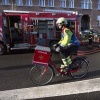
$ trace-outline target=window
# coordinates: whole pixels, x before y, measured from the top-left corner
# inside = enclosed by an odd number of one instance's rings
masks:
[[[60,7],[61,7],[65,8],[66,6],[66,0],[60,0]]]
[[[97,16],[97,26],[100,26],[100,16]]]
[[[82,0],[81,8],[82,7],[84,9],[92,9],[92,1],[90,0]]]
[[[45,7],[45,0],[39,0],[39,6]]]
[[[48,6],[50,7],[54,7],[54,0],[48,0]]]
[[[21,0],[16,0],[16,5],[18,6],[22,6],[23,5],[23,1]]]
[[[2,4],[5,5],[9,5],[9,0],[2,0]]]
[[[32,0],[26,0],[26,5],[28,6],[32,6],[33,5]]]
[[[98,10],[100,10],[100,0],[98,0]]]
[[[74,8],[74,0],[69,0],[69,8]]]

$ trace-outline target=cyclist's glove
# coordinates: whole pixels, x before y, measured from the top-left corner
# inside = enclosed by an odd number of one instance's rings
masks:
[[[57,43],[58,44],[54,44],[53,47],[56,52],[58,52],[64,48],[59,44]]]
[[[55,51],[58,52],[60,51],[60,47],[59,45],[56,49],[55,47]]]
[[[57,43],[58,44],[54,44],[53,47],[56,48],[60,45]]]
[[[55,50],[56,52],[60,52],[63,48],[60,44]]]
[[[53,48],[56,52],[56,48],[60,45],[58,43],[53,45]]]

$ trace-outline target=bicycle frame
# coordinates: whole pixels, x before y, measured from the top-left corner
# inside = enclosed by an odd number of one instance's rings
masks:
[[[58,73],[65,74],[66,74],[66,72],[65,72],[61,71],[63,72],[59,71],[62,69],[60,67],[59,69],[53,61],[52,60],[50,56],[49,62],[50,66],[51,64],[53,68],[54,67]],[[73,73],[79,70],[81,68],[79,68],[75,70],[70,70],[67,72],[67,74],[72,73]],[[71,53],[70,57],[73,62],[72,58],[72,54]]]
[[[49,60],[50,65],[54,65],[53,66],[56,70],[57,72],[61,73],[60,70],[60,68],[57,68],[56,64],[53,62],[51,58]]]

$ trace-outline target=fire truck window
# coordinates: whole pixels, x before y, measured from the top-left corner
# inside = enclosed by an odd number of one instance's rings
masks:
[[[51,20],[47,20],[47,37],[52,38],[54,38],[54,33],[53,35],[54,31],[54,20],[53,19]]]
[[[43,20],[39,20],[38,23],[38,33],[40,34],[47,33],[47,21]]]
[[[30,30],[32,34],[36,34],[38,30],[38,20],[31,19]]]

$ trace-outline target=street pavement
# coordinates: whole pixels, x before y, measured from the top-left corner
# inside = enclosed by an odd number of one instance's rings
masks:
[[[0,57],[0,100],[22,100],[26,99],[44,100],[100,100],[100,94],[99,96],[100,90],[100,54],[99,52],[91,55],[87,55],[89,62],[90,62],[89,67],[89,72],[84,79],[74,79],[70,77],[66,76],[62,77],[54,77],[54,78],[51,83],[45,86],[38,86],[33,83],[32,82],[29,75],[29,72],[32,67],[32,62],[33,52],[15,52],[13,53],[1,56]],[[59,64],[60,60],[59,54],[53,54],[53,56],[52,58],[56,64],[61,65]]]

